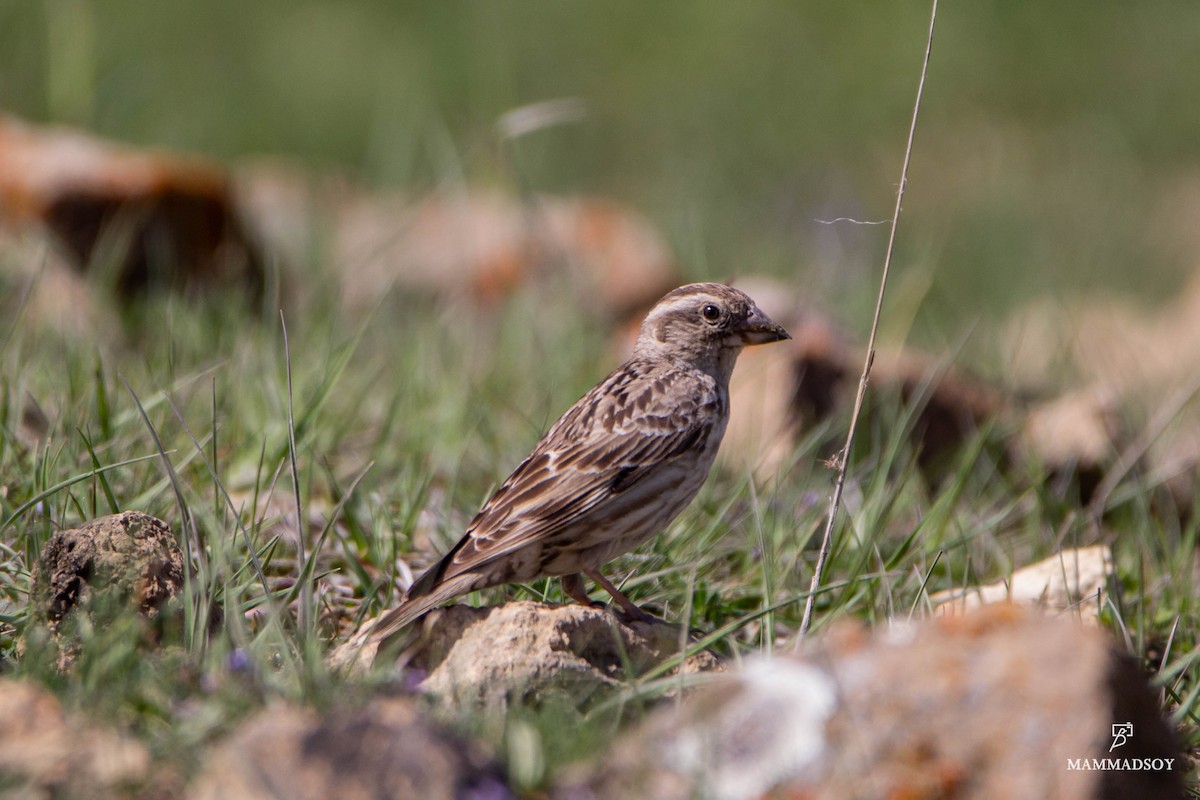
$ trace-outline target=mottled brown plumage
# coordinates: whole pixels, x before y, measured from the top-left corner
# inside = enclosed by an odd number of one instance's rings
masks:
[[[694,497],[709,473],[729,417],[728,382],[741,347],[791,338],[741,291],[721,284],[703,283],[680,287],[664,296],[644,320],[632,356],[577,402],[554,425],[482,507],[457,545],[412,584],[396,608],[384,614],[370,630],[370,640],[383,640],[442,602],[471,591],[545,575],[560,576],[565,593],[581,603],[589,603],[580,574],[594,578],[630,615],[644,614],[600,575],[599,568],[609,560],[632,549],[664,528]]]

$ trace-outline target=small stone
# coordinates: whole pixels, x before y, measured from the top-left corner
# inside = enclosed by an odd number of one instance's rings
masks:
[[[56,532],[46,544],[33,571],[32,619],[47,628],[62,650],[59,667],[66,668],[73,660],[74,645],[61,640],[60,627],[70,613],[78,609],[92,610],[101,596],[114,609],[132,604],[145,619],[153,620],[159,617],[167,603],[183,589],[183,555],[172,531],[165,522],[139,511],[127,511],[119,514],[98,518],[76,528]]]

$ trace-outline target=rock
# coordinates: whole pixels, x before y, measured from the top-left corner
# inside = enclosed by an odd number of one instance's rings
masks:
[[[1111,548],[1105,544],[1065,550],[1046,559],[1015,571],[1006,579],[984,586],[940,591],[929,595],[935,614],[941,616],[960,615],[984,605],[995,603],[1016,603],[1033,606],[1052,614],[1069,614],[1082,621],[1096,623],[1105,605],[1104,594],[1113,575],[1113,559]]]
[[[60,668],[66,668],[73,660],[73,645],[63,640],[60,628],[70,612],[79,609],[93,610],[101,597],[109,613],[133,604],[146,619],[155,620],[183,588],[183,555],[169,526],[157,518],[138,511],[127,511],[119,514],[98,518],[77,528],[56,532],[46,544],[33,571],[32,620],[45,625],[61,648]]]
[[[544,268],[556,266],[574,273],[580,286],[579,298],[584,308],[597,303],[613,320],[641,315],[659,298],[682,282],[671,251],[660,232],[645,218],[632,209],[610,200],[592,197],[556,198],[545,196],[535,200],[537,245]]]
[[[95,292],[68,254],[53,243],[46,232],[24,227],[17,229],[4,224],[0,212],[0,315],[36,329],[41,333],[60,337],[74,344],[117,343],[122,342],[122,330],[116,307],[103,293]]]
[[[136,787],[144,788],[154,782],[165,792],[173,777],[160,770],[151,777],[151,757],[144,745],[114,733],[101,730],[68,717],[55,697],[43,689],[28,682],[0,678],[0,783],[5,797],[32,798],[124,798],[138,795],[131,791]]]
[[[195,158],[122,146],[65,127],[37,127],[6,115],[0,119],[0,218],[16,227],[39,227],[50,232],[77,269],[84,271],[115,259],[115,285],[122,296],[147,288],[193,290],[238,282],[261,293],[264,279],[261,256],[240,223],[225,174],[219,167]]]
[[[831,320],[819,312],[807,310],[788,331],[794,335],[790,346],[794,360],[793,372],[794,382],[790,392],[792,415],[801,428],[807,428],[825,419],[839,407],[847,408],[853,405],[853,376],[861,370],[862,360],[849,343],[848,335]]]
[[[671,255],[659,232],[639,215],[610,201],[594,198],[537,197],[525,203],[510,195],[474,189],[438,192],[416,200],[397,194],[345,193],[333,215],[334,261],[345,269],[344,295],[351,308],[373,307],[392,288],[447,298],[465,297],[484,303],[506,298],[517,288],[544,279],[567,275],[567,282],[553,284],[575,294],[579,307],[617,319],[649,305],[679,282]]]
[[[282,157],[257,157],[237,163],[231,171],[232,188],[238,210],[254,240],[261,243],[263,248],[289,268],[305,268],[315,261],[323,261],[326,255],[320,244],[329,234],[333,210],[355,191],[348,179],[332,172],[317,172],[306,169],[302,162]],[[302,292],[309,287],[304,282],[292,287]]]
[[[1083,503],[1088,503],[1116,456],[1118,443],[1124,439],[1119,425],[1116,398],[1099,390],[1078,390],[1031,406],[1010,446],[1010,456],[1018,463],[1026,463],[1051,475],[1075,474],[1079,482],[1080,498]]]
[[[371,192],[336,174],[310,172],[278,160],[259,160],[241,165],[236,172],[236,192],[248,224],[273,253],[300,262],[328,240],[328,260],[339,267],[343,302],[354,313],[373,308],[390,292],[490,305],[531,284],[548,283],[556,300],[613,320],[638,315],[681,281],[672,253],[658,229],[633,209],[601,197],[521,196],[469,186],[447,188],[418,197],[398,191]]]
[[[1152,445],[1146,460],[1153,464],[1154,473],[1162,477],[1172,504],[1168,514],[1184,520],[1195,514],[1200,496],[1200,420],[1194,408],[1189,415],[1171,430],[1169,435],[1161,437]]]
[[[723,463],[752,468],[760,479],[773,477],[786,464],[799,439],[838,410],[851,411],[864,356],[850,341],[848,335],[819,310],[791,305],[791,311],[778,317],[794,339],[777,347],[748,350],[741,356],[731,381],[731,417],[721,455]],[[956,370],[917,350],[880,348],[871,373],[869,397],[892,392],[915,410],[910,440],[924,474],[934,483],[946,472],[945,458],[952,457],[982,429],[1011,416],[1013,403],[1001,390]],[[839,436],[827,446],[840,448],[843,439]]]
[[[449,800],[504,800],[515,797],[507,788],[500,768],[479,748],[450,734],[421,715],[413,698],[397,697],[374,698],[368,707],[357,711],[340,708],[320,717],[313,711],[282,705],[267,708],[250,718],[212,752],[188,796],[193,800],[254,800],[269,797],[357,800],[380,798],[435,798]]]
[[[1077,382],[1128,401],[1158,403],[1173,389],[1190,384],[1200,366],[1200,270],[1174,294],[1173,301],[1147,312],[1120,298],[1099,296],[1083,298],[1066,303],[1058,299],[1040,298],[1017,310],[1007,323],[999,345],[1000,355],[1026,385],[1057,385],[1064,372],[1076,376]]]
[[[1177,291],[1173,300],[1147,312],[1119,298],[1091,297],[1066,303],[1046,298],[1033,301],[1013,314],[999,340],[999,355],[1024,385],[1060,385],[1064,373],[1086,388],[1085,402],[1105,405],[1109,410],[1078,409],[1084,419],[1101,417],[1087,425],[1099,431],[1109,424],[1112,409],[1120,409],[1120,417],[1147,420],[1148,436],[1143,460],[1147,473],[1165,482],[1177,511],[1186,516],[1194,510],[1200,478],[1200,403],[1196,399],[1200,369],[1200,270]],[[1084,433],[1090,438],[1098,438],[1098,434]],[[1124,443],[1116,439],[1118,451]]]
[[[742,353],[730,381],[731,415],[718,459],[722,465],[752,472],[760,481],[769,482],[788,466],[798,440],[840,407],[853,403],[853,387],[848,376],[861,367],[853,364],[855,356],[846,334],[827,315],[801,301],[797,293],[784,283],[752,277],[736,281],[736,285],[752,296],[764,311],[788,330],[793,340],[767,348],[749,348]]]
[[[557,606],[524,601],[483,608],[455,605],[433,611],[417,624],[416,639],[406,645],[400,658],[413,675],[424,676],[418,688],[434,696],[448,709],[485,709],[502,711],[511,705],[559,700],[569,706],[584,708],[613,689],[676,655],[680,649],[680,628],[664,622],[623,621],[606,609],[588,608],[573,604]],[[683,661],[683,673],[717,670],[720,664],[712,653],[705,650]],[[362,634],[335,654],[334,661],[352,662]],[[370,644],[360,657],[367,664],[377,658]]]
[[[561,800],[611,798],[670,800],[703,796],[721,800],[765,797],[844,798],[946,798],[1051,797],[1074,800],[1126,797],[1181,798],[1184,763],[1144,676],[1100,631],[1003,605],[960,617],[899,626],[873,635],[849,626],[807,644],[801,656],[754,662],[716,684],[701,688],[684,703],[663,707],[591,765],[563,778],[553,795]],[[1094,760],[1108,757],[1137,770],[1096,770]]]
[[[1120,425],[1116,395],[1098,388],[1070,392],[1057,397],[1030,400],[991,382],[984,381],[916,349],[880,346],[876,351],[864,414],[872,414],[874,398],[891,394],[913,410],[910,441],[923,475],[934,485],[958,468],[957,458],[962,449],[984,430],[1011,436],[996,457],[1009,467],[1032,468],[1039,481],[1046,476],[1077,485],[1082,502],[1087,503],[1130,436]],[[803,304],[797,294],[778,282],[752,279],[737,282],[771,305],[770,313],[793,334],[792,341],[770,348],[752,348],[743,353],[731,379],[731,417],[719,458],[723,464],[752,472],[767,482],[787,467],[799,441],[836,412],[850,413],[865,355],[844,330],[819,309]],[[1182,506],[1194,484],[1193,464],[1200,463],[1200,450],[1190,447],[1173,448],[1170,459],[1159,459],[1163,473],[1173,478],[1177,502]],[[818,445],[827,451],[843,445],[840,435]],[[1164,443],[1181,441],[1176,437],[1163,437]]]
[[[725,467],[752,473],[761,482],[769,482],[788,467],[795,448],[798,424],[793,392],[797,382],[795,353],[785,346],[751,348],[741,354],[730,384],[730,416],[722,446],[718,453],[719,463]]]
[[[954,368],[945,361],[915,350],[879,354],[872,372],[872,383],[898,391],[905,404],[916,408],[916,416],[912,428],[912,437],[919,464],[925,474],[938,479],[955,466],[945,461],[956,457],[960,450],[984,429],[1007,417],[1011,410],[1009,398],[996,387]]]

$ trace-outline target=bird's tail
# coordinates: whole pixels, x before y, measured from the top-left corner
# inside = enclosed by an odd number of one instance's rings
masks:
[[[445,601],[478,588],[479,576],[473,573],[467,573],[445,580],[427,580],[431,573],[426,573],[409,588],[398,606],[382,615],[366,633],[368,642],[381,643]]]

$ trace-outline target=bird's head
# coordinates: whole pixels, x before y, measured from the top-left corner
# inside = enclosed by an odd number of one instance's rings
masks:
[[[737,289],[720,283],[697,283],[683,286],[668,293],[651,310],[642,324],[634,351],[635,355],[682,358],[700,365],[734,360],[742,347],[790,339],[788,332],[762,312],[748,295]]]

